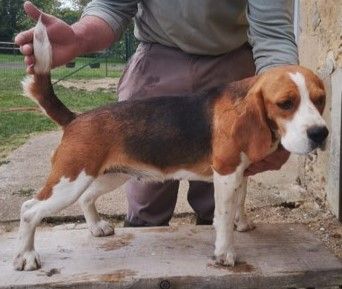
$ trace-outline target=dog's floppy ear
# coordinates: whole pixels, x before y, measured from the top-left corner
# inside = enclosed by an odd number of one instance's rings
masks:
[[[267,120],[265,106],[261,86],[257,87],[253,87],[248,93],[245,100],[246,102],[245,110],[236,118],[233,128],[233,133],[234,137],[239,143],[240,147],[252,162],[256,162],[263,159],[268,153],[272,145],[272,133]]]

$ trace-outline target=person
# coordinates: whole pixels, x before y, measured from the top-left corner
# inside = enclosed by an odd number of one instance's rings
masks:
[[[270,67],[298,63],[298,55],[293,30],[293,1],[285,0],[251,0],[247,1],[223,0],[141,0],[93,0],[86,7],[80,20],[71,26],[54,16],[45,14],[29,2],[24,2],[24,9],[28,16],[35,20],[42,16],[42,22],[46,25],[53,52],[53,67],[62,65],[80,55],[105,49],[119,40],[132,18],[135,20],[135,36],[141,43],[128,63],[118,85],[119,101],[159,96],[195,95],[201,92],[229,82],[243,79],[261,73]],[[162,183],[143,183],[131,180],[126,186],[129,207],[126,219],[126,226],[146,226],[167,225],[175,208],[179,183],[175,180]],[[196,213],[198,224],[208,224],[212,222],[214,207],[213,188],[212,184],[200,182],[189,182],[188,201]],[[250,166],[244,174],[248,176],[267,170],[279,169],[289,157],[288,152],[279,146],[278,150],[264,160]],[[18,33],[15,39],[25,57],[28,73],[32,73],[34,62],[32,42],[33,29]]]

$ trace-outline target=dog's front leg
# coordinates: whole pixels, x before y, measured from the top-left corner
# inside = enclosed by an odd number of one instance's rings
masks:
[[[241,186],[243,181],[243,172],[247,166],[246,162],[242,162],[232,174],[222,175],[215,171],[213,177],[215,194],[215,202],[214,225],[216,230],[215,253],[216,262],[228,266],[234,266],[236,259],[236,255],[234,247],[234,239],[233,235],[234,227],[234,221],[237,209],[238,201],[238,194],[241,190]]]
[[[247,177],[243,177],[242,180],[240,188],[241,188],[238,193],[238,198],[237,209],[235,219],[236,230],[240,232],[244,232],[252,230],[256,227],[252,220],[250,220],[246,214],[245,209],[245,200],[247,192]]]

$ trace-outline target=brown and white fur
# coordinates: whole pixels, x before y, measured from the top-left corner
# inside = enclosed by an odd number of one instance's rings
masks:
[[[323,143],[328,133],[325,123],[321,116],[325,103],[325,94],[322,82],[310,71],[297,65],[271,69],[259,76],[231,84],[196,97],[187,96],[155,98],[141,101],[123,102],[106,106],[78,115],[72,112],[61,103],[55,95],[50,81],[51,47],[44,25],[39,21],[34,31],[35,74],[22,82],[25,94],[37,102],[44,112],[64,129],[63,139],[52,157],[52,169],[45,184],[35,197],[22,205],[18,250],[13,264],[16,270],[34,270],[42,266],[34,247],[34,236],[36,227],[42,219],[63,209],[78,200],[84,212],[87,223],[93,235],[102,236],[115,233],[110,224],[100,219],[94,203],[99,196],[121,186],[130,177],[148,181],[158,181],[172,179],[201,180],[215,183],[215,209],[214,224],[216,231],[215,254],[217,262],[231,267],[236,261],[233,238],[234,219],[239,230],[246,230],[253,226],[244,213],[244,202],[246,191],[246,179],[243,175],[248,166],[263,159],[277,148],[279,141],[288,151],[300,154],[308,153]]]

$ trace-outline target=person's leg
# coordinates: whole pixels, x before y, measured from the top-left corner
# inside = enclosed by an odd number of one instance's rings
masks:
[[[128,199],[128,210],[125,223],[125,226],[131,226],[135,227],[142,226],[166,226],[171,218],[176,204],[179,182],[177,181],[169,181],[161,183],[144,183],[131,180],[126,185],[126,191]]]
[[[197,92],[208,90],[215,87],[255,75],[255,69],[251,47],[246,44],[230,53],[217,57],[205,56],[197,57],[197,61],[193,63],[192,69],[194,78],[192,90],[196,93]],[[214,192],[213,185],[203,182],[194,182],[190,182],[188,194],[188,202],[197,214],[197,224],[211,224],[213,217],[215,204],[214,199]],[[238,206],[240,208],[244,207],[244,198],[241,198],[242,204]],[[244,212],[244,210],[240,209],[239,212]]]
[[[140,99],[157,96],[164,96],[189,94],[191,89],[190,72],[190,60],[187,55],[176,49],[169,48],[155,44],[141,44],[130,61],[119,83],[118,92],[119,100],[125,100]],[[179,182],[177,181],[170,181],[162,183],[145,183],[133,180],[126,183],[126,190],[128,202],[128,211],[125,223],[126,226],[146,226],[167,225],[172,216],[176,204]]]
[[[213,184],[205,182],[197,181],[189,181],[188,199],[189,205],[193,208],[197,215],[196,224],[199,225],[208,225],[212,224],[214,213],[215,204],[214,199],[214,191]]]

